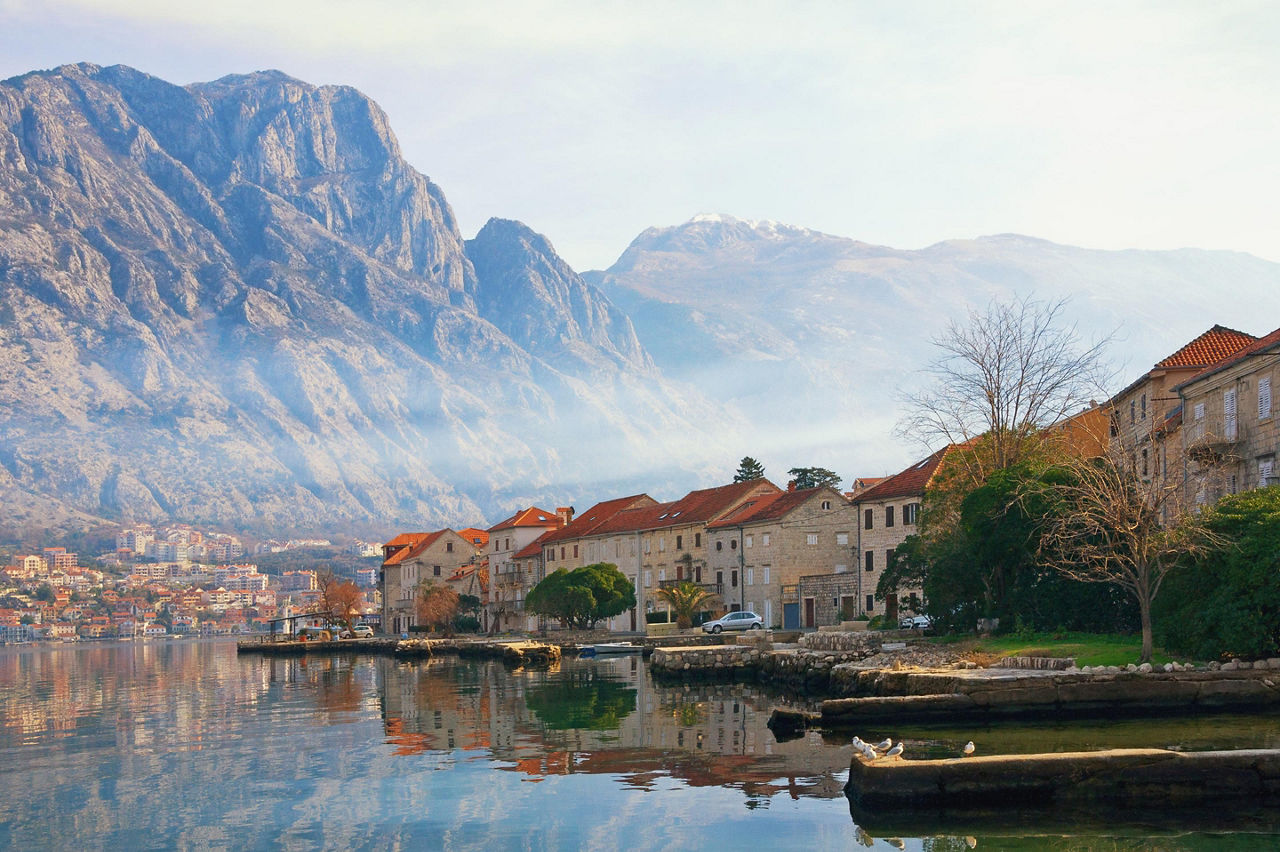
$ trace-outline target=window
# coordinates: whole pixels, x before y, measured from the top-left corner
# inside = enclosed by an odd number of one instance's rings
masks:
[[[844,546],[848,546],[848,533],[840,532],[836,534],[836,541],[837,545]]]
[[[650,540],[646,539],[643,544],[643,553],[646,555],[650,553],[651,548],[651,544]]]
[[[651,574],[651,570],[644,570],[644,583],[646,587],[652,586]]]
[[[1224,438],[1229,441],[1234,441],[1237,437],[1236,406],[1236,390],[1232,388],[1224,391],[1223,400],[1224,415],[1223,426]]]
[[[831,507],[831,503],[828,499],[821,502],[821,509],[824,511],[829,511]]]
[[[869,550],[864,553],[865,572],[870,572],[874,571],[874,552]]]
[[[746,586],[754,586],[754,568],[748,567],[746,570]]]
[[[868,614],[874,610],[874,595],[868,594],[865,601],[865,610]]]
[[[753,548],[753,536],[748,534],[745,538],[744,547],[747,548]]]
[[[504,542],[504,549],[510,550],[510,539],[505,537]]]
[[[560,549],[560,559],[563,560],[565,559],[565,547],[562,546]]]
[[[1269,376],[1258,379],[1258,419],[1264,419],[1270,417],[1271,411],[1271,380]]]
[[[658,552],[665,552],[665,538],[661,536],[658,540]]]
[[[695,547],[701,547],[701,533],[695,533]]]
[[[437,577],[441,577],[441,565],[433,565],[433,576]]]
[[[715,580],[717,586],[723,586],[723,571],[717,571],[716,574],[716,582]]]
[[[891,568],[895,561],[895,550],[891,549],[886,550],[886,555],[885,562],[886,568]]]
[[[770,544],[771,537],[770,533],[762,533],[762,546],[769,546]]]
[[[1147,416],[1147,397],[1144,393],[1140,398],[1140,419],[1145,420]]]
[[[770,584],[770,575],[771,567],[766,565],[762,567],[762,582],[766,585]]]
[[[916,503],[910,503],[903,506],[902,520],[904,525],[915,525],[917,522],[920,504]]]
[[[729,543],[730,543],[730,550],[736,550],[738,543],[736,539],[731,539]]]
[[[738,570],[731,570],[731,588],[737,588],[738,584]]]
[[[890,505],[885,507],[885,527],[894,527],[894,507]]]
[[[665,569],[659,569],[659,581],[660,583],[666,580]]]
[[[1205,407],[1204,403],[1198,403],[1193,407],[1194,420],[1199,421],[1203,420],[1205,415]]]
[[[683,548],[682,539],[682,535],[677,535],[675,541],[675,550],[682,550]]]
[[[1131,424],[1135,423],[1136,417],[1136,401],[1131,400],[1130,403],[1129,419]]]
[[[715,542],[715,547],[716,551],[722,551],[723,547],[723,543],[720,539]]]
[[[806,543],[809,545],[817,545],[819,537],[817,533],[807,533],[806,536]]]
[[[1147,477],[1149,474],[1148,450],[1144,448],[1141,455],[1142,459],[1142,476]]]
[[[574,558],[577,558],[579,554],[579,547],[576,543],[573,547],[573,554]]]
[[[873,510],[869,508],[864,511],[864,529],[869,530],[873,528]]]
[[[1273,457],[1262,459],[1258,461],[1259,482],[1259,487],[1265,487],[1271,484],[1274,459]]]
[[[446,542],[446,552],[453,552],[453,542]]]

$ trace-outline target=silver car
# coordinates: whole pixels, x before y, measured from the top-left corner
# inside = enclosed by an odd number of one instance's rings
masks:
[[[717,634],[727,630],[738,630],[763,629],[763,618],[752,611],[738,611],[729,613],[718,619],[706,622],[702,626],[703,632]]]

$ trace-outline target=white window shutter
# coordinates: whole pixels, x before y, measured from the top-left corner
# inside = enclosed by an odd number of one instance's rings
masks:
[[[1204,419],[1205,413],[1205,407],[1204,403],[1197,403],[1194,407],[1194,420],[1199,421]]]
[[[1264,419],[1270,417],[1271,409],[1271,380],[1269,376],[1260,378],[1258,384],[1258,415],[1259,419]]]
[[[1273,463],[1273,459],[1259,460],[1259,487],[1266,487],[1272,475]]]
[[[1235,388],[1224,391],[1223,397],[1224,413],[1224,436],[1226,440],[1233,441],[1237,439],[1236,395]]]

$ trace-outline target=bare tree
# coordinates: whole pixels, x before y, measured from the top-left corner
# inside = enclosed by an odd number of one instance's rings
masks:
[[[415,612],[420,622],[427,626],[448,634],[452,632],[453,620],[458,611],[459,597],[456,591],[448,586],[424,579],[418,584],[415,595]]]
[[[331,622],[340,623],[350,629],[354,619],[359,615],[364,602],[362,592],[354,582],[339,578],[330,571],[325,571],[318,578],[320,595],[317,609]]]
[[[1167,574],[1182,558],[1201,555],[1222,544],[1220,538],[1208,530],[1199,513],[1186,511],[1180,482],[1166,483],[1140,475],[1132,452],[1116,443],[1106,455],[1089,459],[1069,456],[1059,462],[1061,475],[1048,487],[1055,507],[1043,517],[1039,553],[1046,564],[1075,581],[1111,583],[1126,590],[1138,605],[1142,634],[1141,662],[1150,662],[1153,648],[1151,607]]]
[[[957,459],[969,469],[969,481],[980,484],[992,470],[1006,469],[1034,452],[1055,434],[1045,429],[1088,406],[1109,378],[1103,365],[1104,340],[1088,344],[1082,342],[1074,326],[1063,324],[1063,301],[1041,303],[1026,297],[1007,303],[992,303],[983,312],[971,311],[965,323],[953,322],[933,343],[942,353],[925,371],[933,380],[927,389],[908,398],[906,415],[897,428],[901,434],[934,449],[941,445],[967,446],[971,451]]]

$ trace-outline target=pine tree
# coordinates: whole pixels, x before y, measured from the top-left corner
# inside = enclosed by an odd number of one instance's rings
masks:
[[[748,455],[742,459],[733,480],[735,483],[751,481],[765,477],[765,469],[758,461]]]

